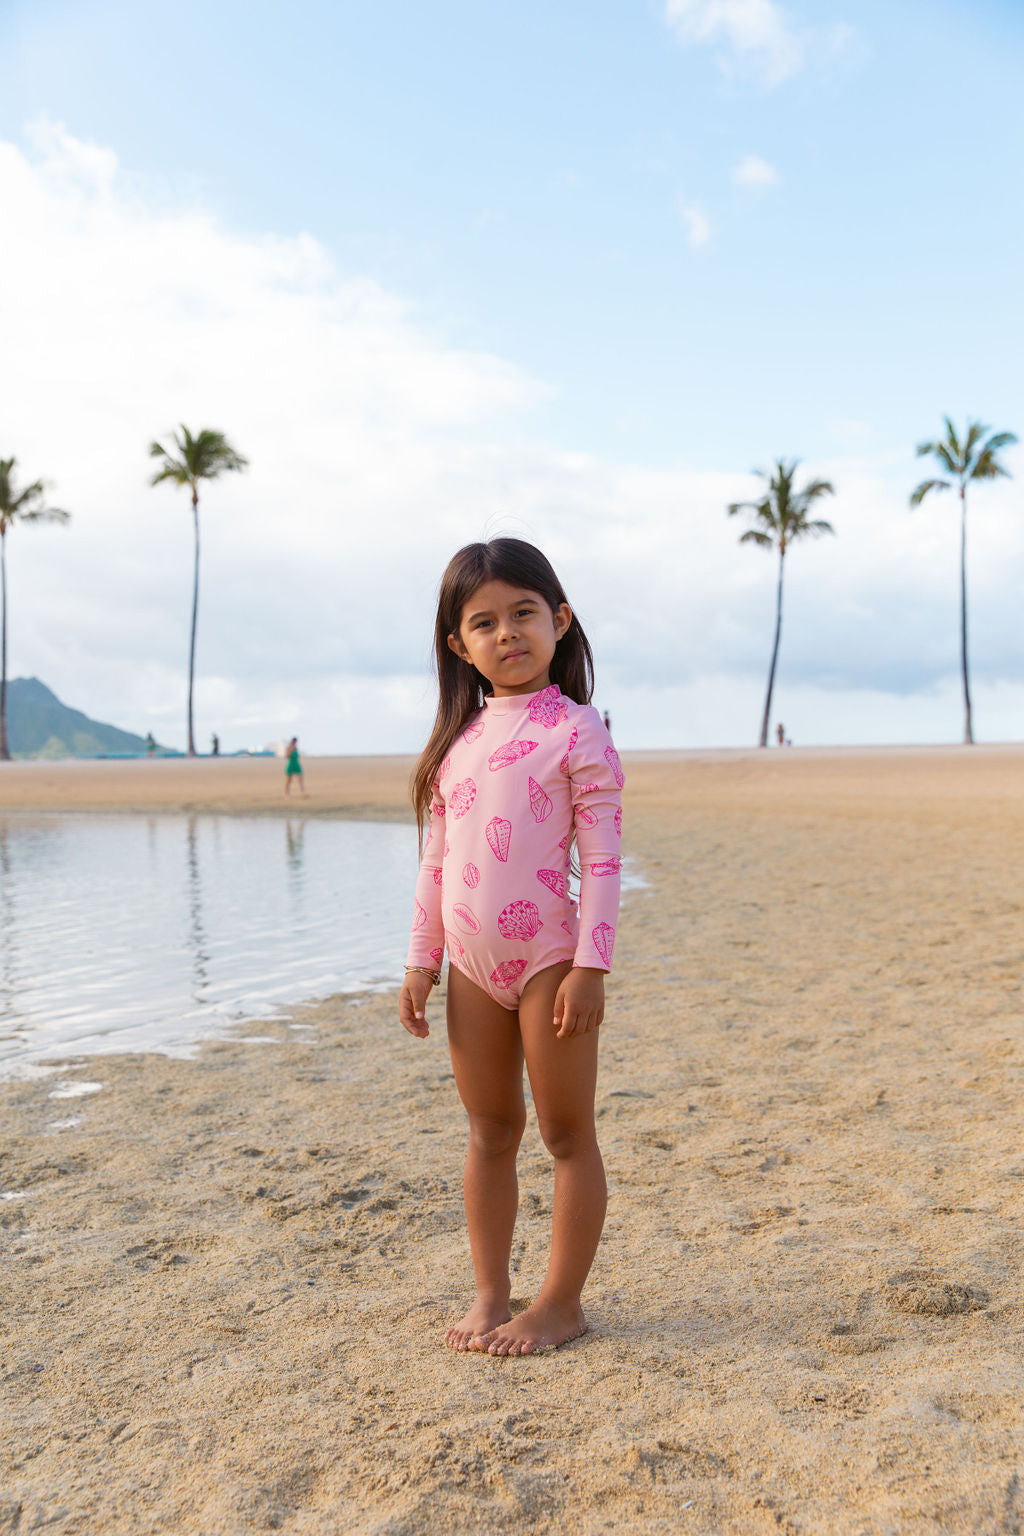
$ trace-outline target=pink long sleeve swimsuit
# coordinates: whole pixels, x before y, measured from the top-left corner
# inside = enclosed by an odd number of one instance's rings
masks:
[[[618,756],[597,710],[566,699],[554,684],[534,694],[488,699],[458,736],[435,781],[427,836],[417,884],[408,965],[437,970],[447,946],[450,961],[502,1006],[514,1012],[529,977],[560,961],[610,971],[619,903],[622,818],[620,792],[624,780]],[[574,825],[581,873],[579,912],[569,892],[569,842]]]

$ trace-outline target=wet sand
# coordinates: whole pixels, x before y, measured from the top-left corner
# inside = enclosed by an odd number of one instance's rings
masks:
[[[652,884],[626,899],[603,1039],[597,1112],[612,1192],[608,1224],[585,1300],[593,1332],[562,1352],[520,1361],[447,1354],[438,1339],[466,1298],[470,1272],[458,1188],[464,1131],[443,1043],[443,996],[432,999],[429,1041],[406,1037],[388,995],[329,1000],[301,1015],[309,1031],[259,1026],[275,1043],[211,1042],[192,1061],[114,1056],[0,1088],[0,1194],[1,1286],[0,1532],[413,1533],[563,1532],[815,1533],[820,1536],[1019,1532],[1024,1526],[1024,1240],[1024,749],[627,755],[626,844]],[[0,799],[24,807],[279,809],[281,764],[225,760],[192,764],[2,765]],[[407,761],[309,760],[310,813],[402,816]],[[514,1292],[525,1303],[541,1280],[551,1203],[548,1161],[531,1123],[523,1149]]]

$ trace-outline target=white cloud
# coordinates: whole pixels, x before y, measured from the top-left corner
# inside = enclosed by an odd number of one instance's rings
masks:
[[[711,226],[705,211],[698,203],[680,204],[679,213],[687,232],[688,243],[693,247],[698,248],[707,244],[711,236]]]
[[[779,181],[779,173],[772,164],[755,155],[747,155],[737,164],[732,173],[732,180],[736,185],[760,189],[777,185]]]
[[[665,19],[679,41],[685,45],[719,44],[718,63],[725,73],[751,76],[770,89],[800,73],[812,55],[820,59],[832,57],[848,49],[853,41],[852,29],[841,23],[825,29],[802,29],[776,0],[666,0]]]
[[[74,513],[71,527],[17,529],[8,540],[10,675],[36,675],[89,714],[182,745],[192,550],[187,497],[168,487],[148,488],[147,443],[180,422],[223,429],[252,463],[248,474],[216,482],[204,495],[196,721],[201,744],[217,729],[227,750],[299,732],[308,751],[416,750],[433,711],[427,661],[437,582],[447,557],[461,542],[510,531],[548,550],[596,647],[600,703],[611,708],[623,746],[747,743],[756,727],[773,620],[773,560],[739,543],[724,506],[754,491],[747,475],[646,469],[531,442],[530,413],[547,398],[544,384],[495,357],[454,348],[428,334],[402,299],[373,282],[342,275],[315,239],[239,236],[202,210],[176,209],[124,182],[110,153],[48,128],[30,153],[0,142],[0,203],[13,238],[0,244],[5,366],[0,372],[0,454],[15,453],[25,477],[51,477],[55,502]],[[916,464],[895,484],[876,464],[854,460],[805,467],[835,479],[841,493],[827,511],[840,536],[795,550],[788,568],[779,706],[796,741],[872,739],[879,722],[907,716],[904,739],[937,732],[938,700],[950,696],[948,738],[956,740],[956,507],[905,507]],[[980,489],[971,508],[972,636],[980,733],[1006,735],[1024,665],[1018,615],[1024,596],[1024,547],[1013,484]]]

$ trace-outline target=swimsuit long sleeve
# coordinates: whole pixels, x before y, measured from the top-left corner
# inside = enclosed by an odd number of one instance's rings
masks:
[[[620,897],[621,865],[621,789],[625,780],[616,750],[597,710],[589,706],[579,709],[576,743],[569,754],[569,771],[580,874],[579,922],[580,934],[574,958],[575,965],[610,971]]]
[[[406,965],[436,971],[440,969],[443,960],[445,943],[442,909],[442,879],[446,808],[439,782],[433,784],[428,828],[415,890],[413,923]]]

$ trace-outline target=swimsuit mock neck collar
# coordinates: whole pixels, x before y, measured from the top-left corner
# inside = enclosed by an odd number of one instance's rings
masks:
[[[556,684],[550,684],[543,689],[530,694],[521,694],[498,697],[487,695],[484,700],[484,708],[490,716],[501,716],[525,712],[536,700],[550,698],[554,699],[560,696],[560,691]]]

